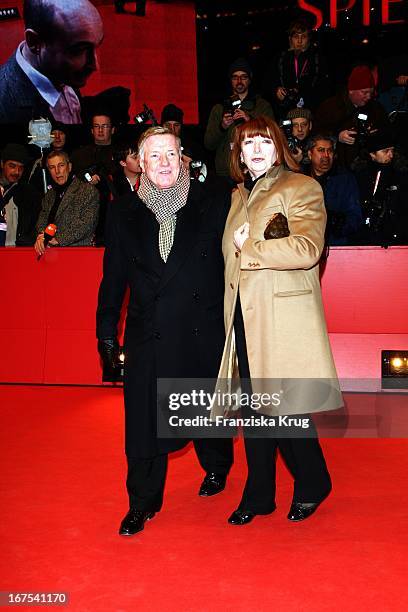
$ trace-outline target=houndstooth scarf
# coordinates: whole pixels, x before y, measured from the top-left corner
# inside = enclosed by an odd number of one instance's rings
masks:
[[[138,191],[138,195],[148,208],[152,211],[160,225],[159,236],[159,251],[163,261],[167,261],[169,255],[173,244],[176,224],[176,212],[186,205],[190,184],[190,177],[188,172],[183,163],[182,163],[177,181],[173,186],[166,189],[160,189],[147,177],[145,173],[141,174],[140,185]]]

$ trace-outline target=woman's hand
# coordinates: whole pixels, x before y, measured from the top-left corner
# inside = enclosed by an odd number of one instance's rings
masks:
[[[236,248],[240,251],[241,251],[243,246],[245,242],[249,237],[249,233],[250,227],[248,221],[241,226],[234,232],[234,244]]]

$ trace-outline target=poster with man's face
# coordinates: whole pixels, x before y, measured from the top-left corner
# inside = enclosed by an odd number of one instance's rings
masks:
[[[2,8],[17,7],[21,17],[0,21],[0,123],[19,123],[40,114],[67,123],[80,123],[81,102],[84,97],[93,96],[111,88],[119,87],[127,90],[130,104],[129,115],[131,119],[142,110],[144,102],[159,116],[163,106],[171,102],[183,108],[185,123],[196,123],[198,119],[196,75],[195,11],[193,2],[147,3],[145,17],[135,15],[135,3],[125,3],[125,13],[116,14],[114,3],[83,0],[50,0],[46,2],[27,0],[24,14],[22,1],[2,1]]]

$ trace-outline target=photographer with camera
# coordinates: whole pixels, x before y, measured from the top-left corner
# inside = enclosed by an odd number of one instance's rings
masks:
[[[366,139],[369,133],[388,124],[388,120],[385,110],[380,103],[373,99],[375,85],[373,75],[369,67],[365,65],[358,65],[353,68],[349,76],[346,89],[323,102],[318,109],[315,115],[315,129],[321,132],[332,133],[338,138],[338,146],[337,151],[338,163],[350,169],[353,161],[364,148]]]
[[[112,176],[116,169],[113,157],[114,149],[112,143],[112,137],[115,132],[111,117],[103,110],[94,114],[91,119],[91,131],[93,139],[93,143],[79,148],[74,151],[71,157],[73,171],[77,177],[89,183],[97,188],[100,198],[100,213],[95,238],[96,245],[100,246],[104,244],[104,232],[107,206],[112,197],[116,195],[114,189],[112,181]]]
[[[303,165],[309,163],[309,158],[307,152],[307,146],[308,140],[312,127],[312,115],[311,111],[305,108],[294,108],[288,112],[286,120],[281,123],[281,127],[283,127],[288,143],[289,149],[295,161],[299,164]]]
[[[263,90],[268,99],[273,100],[274,110],[280,119],[285,118],[288,111],[295,107],[306,107],[315,110],[319,103],[329,95],[329,81],[327,63],[315,46],[311,44],[311,26],[305,19],[297,19],[291,23],[288,30],[289,42],[289,49],[282,51],[273,60],[265,76]]]
[[[207,149],[215,152],[215,168],[218,176],[230,177],[229,168],[229,162],[234,132],[236,126],[262,115],[274,118],[273,110],[269,103],[259,95],[253,93],[250,87],[252,79],[252,70],[247,60],[240,58],[231,63],[228,73],[231,85],[232,94],[222,104],[218,103],[211,110],[204,138],[204,144]]]
[[[326,134],[317,134],[308,140],[308,156],[311,164],[303,169],[303,173],[309,175],[320,183],[322,188],[327,215],[326,236],[326,244],[331,245],[346,245],[352,243],[354,235],[361,226],[362,222],[362,214],[357,183],[355,178],[351,172],[338,168],[335,162],[336,139]]]
[[[356,239],[359,244],[381,245],[385,247],[391,245],[408,245],[408,212],[406,202],[406,196],[408,189],[408,159],[402,156],[395,148],[395,137],[390,129],[382,129],[368,136],[365,152],[353,162],[353,168],[359,187],[364,219],[364,224]]]

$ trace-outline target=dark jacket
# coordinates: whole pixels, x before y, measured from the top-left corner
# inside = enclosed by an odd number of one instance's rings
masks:
[[[41,97],[38,91],[18,65],[14,54],[0,68],[0,124],[11,123],[22,123],[27,124],[32,119],[42,117],[52,119],[47,102]]]
[[[224,343],[223,299],[224,291],[224,266],[221,245],[222,236],[229,205],[229,194],[213,193],[195,181],[190,187],[187,203],[178,213],[173,247],[166,263],[160,257],[158,246],[159,226],[154,216],[134,192],[111,205],[107,234],[103,278],[100,288],[97,315],[97,335],[99,339],[116,336],[123,301],[127,285],[130,289],[125,336],[125,380],[124,385],[126,428],[126,454],[136,457],[148,457],[182,447],[186,442],[177,439],[159,440],[156,435],[157,378],[216,378]]]
[[[327,214],[326,237],[326,243],[331,246],[337,246],[350,244],[354,244],[354,235],[361,227],[363,219],[358,187],[355,177],[351,172],[333,166],[330,172],[315,179],[320,183],[323,190],[325,206]],[[310,174],[310,167],[304,172]]]
[[[18,219],[16,235],[16,246],[33,246],[37,235],[36,230],[36,223],[41,207],[41,193],[28,184],[20,182],[5,189],[3,203],[8,203],[12,198],[18,209]]]
[[[408,181],[408,167],[403,163],[405,158],[401,158],[397,155],[391,164],[379,164],[373,161],[358,160],[355,164],[355,174],[359,188],[365,222],[356,239],[358,244],[391,245],[408,245],[408,207],[407,203]],[[376,190],[377,174],[380,172]]]
[[[357,115],[362,113],[367,115],[367,119],[366,124],[372,128],[380,128],[388,125],[388,119],[385,110],[380,103],[374,100],[370,100],[365,106],[357,108],[350,102],[347,92],[342,92],[324,101],[319,107],[314,118],[313,129],[314,133],[331,133],[337,137],[340,132],[346,129],[356,129],[357,125]],[[353,145],[338,143],[336,151],[339,164],[349,168],[356,157],[364,146],[364,140],[357,137]]]
[[[327,63],[316,48],[311,46],[297,56],[298,69],[296,74],[295,54],[294,50],[285,50],[276,56],[265,76],[263,90],[268,99],[273,100],[275,110],[280,118],[285,118],[288,111],[296,106],[301,97],[304,102],[304,107],[313,111],[317,108],[318,104],[330,94],[329,80]],[[276,89],[283,86],[289,92],[284,101],[279,102],[276,97]],[[296,96],[293,90],[297,90]]]
[[[213,106],[210,114],[204,138],[204,146],[211,151],[215,151],[215,166],[217,175],[228,177],[230,176],[229,167],[230,154],[231,150],[230,145],[234,136],[235,126],[233,123],[226,131],[222,128],[221,123],[224,112],[224,108],[223,104],[217,104]],[[244,100],[241,107],[251,118],[255,118],[264,115],[274,119],[274,114],[271,105],[265,100],[258,95],[252,96],[248,95]]]

